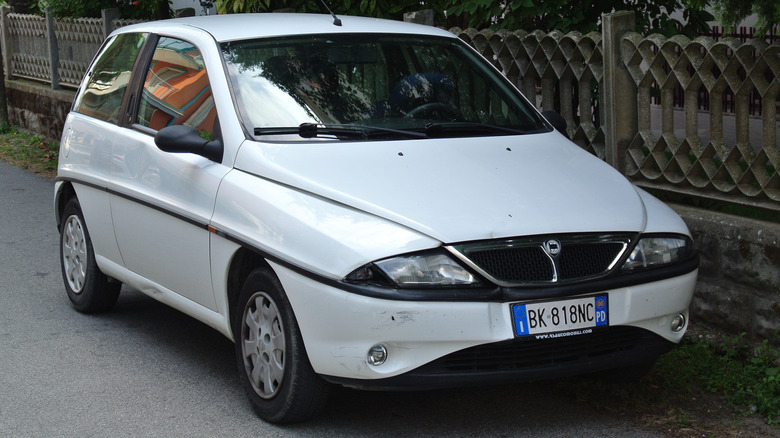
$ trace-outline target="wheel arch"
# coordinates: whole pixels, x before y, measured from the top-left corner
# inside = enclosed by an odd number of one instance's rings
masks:
[[[60,228],[62,220],[62,214],[68,201],[73,197],[77,197],[75,189],[71,182],[63,182],[56,187],[54,205],[55,203],[55,218],[58,232]]]
[[[234,324],[234,316],[241,288],[249,274],[256,268],[263,268],[268,270],[276,275],[273,269],[263,256],[245,247],[241,247],[235,253],[231,261],[228,272],[226,289],[227,295],[227,320],[230,327],[230,331],[234,338],[237,339]]]

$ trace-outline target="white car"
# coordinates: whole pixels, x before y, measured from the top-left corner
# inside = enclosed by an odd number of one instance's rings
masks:
[[[65,288],[75,308],[83,312],[105,311],[114,305],[123,283],[202,321],[234,341],[240,375],[254,410],[265,420],[281,423],[305,420],[318,413],[333,385],[380,389],[414,389],[520,381],[607,371],[640,375],[685,334],[699,260],[685,224],[670,208],[628,182],[621,174],[568,140],[541,114],[488,62],[454,35],[436,28],[367,18],[288,14],[251,14],[189,18],[145,23],[119,28],[105,41],[79,89],[62,136],[54,204],[61,237],[61,262]]]

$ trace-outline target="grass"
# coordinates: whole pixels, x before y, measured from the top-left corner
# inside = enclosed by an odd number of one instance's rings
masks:
[[[726,337],[715,343],[707,344],[688,341],[684,346],[676,351],[674,359],[688,364],[686,380],[694,382],[712,393],[722,394],[724,398],[733,408],[746,414],[756,413],[764,417],[769,424],[777,424],[780,420],[780,352],[777,347],[771,345],[765,340],[755,346],[743,341],[744,333],[736,336]]]
[[[778,424],[780,420],[780,350],[766,341],[754,344],[744,341],[744,333],[739,335],[725,336],[715,340],[700,340],[690,337],[685,339],[681,345],[663,358],[659,363],[657,368],[667,384],[672,384],[690,394],[702,390],[721,396],[726,403],[736,411],[745,415],[758,414],[769,424]]]
[[[576,384],[577,397],[581,402],[600,410],[632,417],[643,424],[665,434],[680,436],[780,436],[780,349],[766,342],[748,342],[743,335],[713,335],[711,331],[696,330],[701,333],[689,333],[677,347],[660,358],[651,373],[636,383],[610,383],[589,379],[578,380]]]
[[[53,180],[56,175],[59,144],[45,139],[37,135],[31,134],[12,126],[0,127],[0,159],[18,167]]]

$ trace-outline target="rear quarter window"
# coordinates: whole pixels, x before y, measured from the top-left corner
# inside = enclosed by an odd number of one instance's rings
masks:
[[[74,111],[113,123],[118,123],[121,104],[129,84],[133,66],[140,50],[147,38],[147,34],[137,33],[122,34],[110,41],[94,63],[74,102]]]

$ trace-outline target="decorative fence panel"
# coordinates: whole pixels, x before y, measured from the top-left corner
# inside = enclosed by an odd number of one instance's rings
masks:
[[[735,39],[724,39],[718,42],[708,37],[699,37],[692,41],[681,35],[668,39],[656,34],[646,38],[634,32],[622,37],[621,53],[624,63],[638,88],[639,130],[627,150],[628,157],[626,173],[644,185],[691,194],[703,194],[728,201],[780,209],[780,152],[777,141],[777,109],[780,96],[780,44],[768,44],[760,39],[741,43]],[[734,142],[725,141],[723,103],[725,95],[734,95]],[[682,88],[684,95],[684,130],[681,134],[675,129],[674,88]],[[660,136],[652,127],[650,97],[660,93]],[[707,94],[710,102],[709,116],[700,121],[697,100],[699,93]],[[761,118],[752,120],[748,113],[756,98],[761,102]],[[750,122],[761,124],[761,136],[751,142]]]
[[[141,20],[119,19],[117,9],[103,10],[103,18],[70,18],[54,19],[50,16],[42,17],[35,15],[13,14],[9,6],[1,6],[0,11],[0,22],[2,26],[2,43],[4,58],[6,79],[17,78],[29,79],[50,84],[55,89],[64,86],[74,88],[78,86],[90,63],[105,38],[113,29],[141,22]],[[52,69],[52,62],[56,63],[57,69]]]
[[[11,14],[6,15],[8,26],[6,35],[7,41],[4,51],[7,61],[6,68],[7,74],[12,76],[41,81],[47,81],[50,77],[51,62],[49,54],[46,23],[45,18],[33,15]]]
[[[600,110],[603,106],[603,96],[599,91],[603,83],[603,70],[601,34],[592,32],[584,36],[576,32],[566,34],[556,31],[546,34],[538,30],[530,33],[523,31],[511,33],[507,31],[493,32],[489,30],[477,31],[473,29],[463,30],[456,28],[449,30],[475,48],[490,61],[534,103],[542,110],[556,110],[567,120],[569,136],[574,142],[602,159],[606,158],[604,129]]]
[[[777,112],[780,105],[780,44],[754,40],[743,43],[733,37],[716,41],[707,36],[690,40],[682,35],[669,38],[656,34],[645,37],[633,32],[611,35],[550,32],[495,32],[453,28],[452,32],[477,49],[542,110],[555,109],[567,120],[569,137],[577,144],[613,165],[640,186],[704,198],[780,211],[780,153]],[[619,50],[619,57],[612,69],[615,76],[623,74],[636,88],[612,87],[617,95],[632,93],[637,97],[627,105],[610,104],[615,126],[610,126],[604,113],[608,82],[617,80],[606,75],[604,41],[612,37]],[[628,137],[609,139],[607,133],[618,128],[629,131]],[[704,95],[709,103],[708,111],[701,111],[699,95]],[[724,101],[733,100],[733,114],[724,112]],[[683,106],[675,105],[675,92],[683,92]],[[755,105],[760,105],[760,116],[750,116]]]
[[[118,29],[118,28],[134,24],[143,22],[143,20],[120,19],[115,19],[117,20],[113,20],[113,29]]]
[[[59,51],[59,60],[58,71],[60,84],[73,87],[78,86],[92,59],[102,43],[103,39],[102,21],[98,19],[76,18],[78,19],[57,19],[55,26],[57,43]]]

